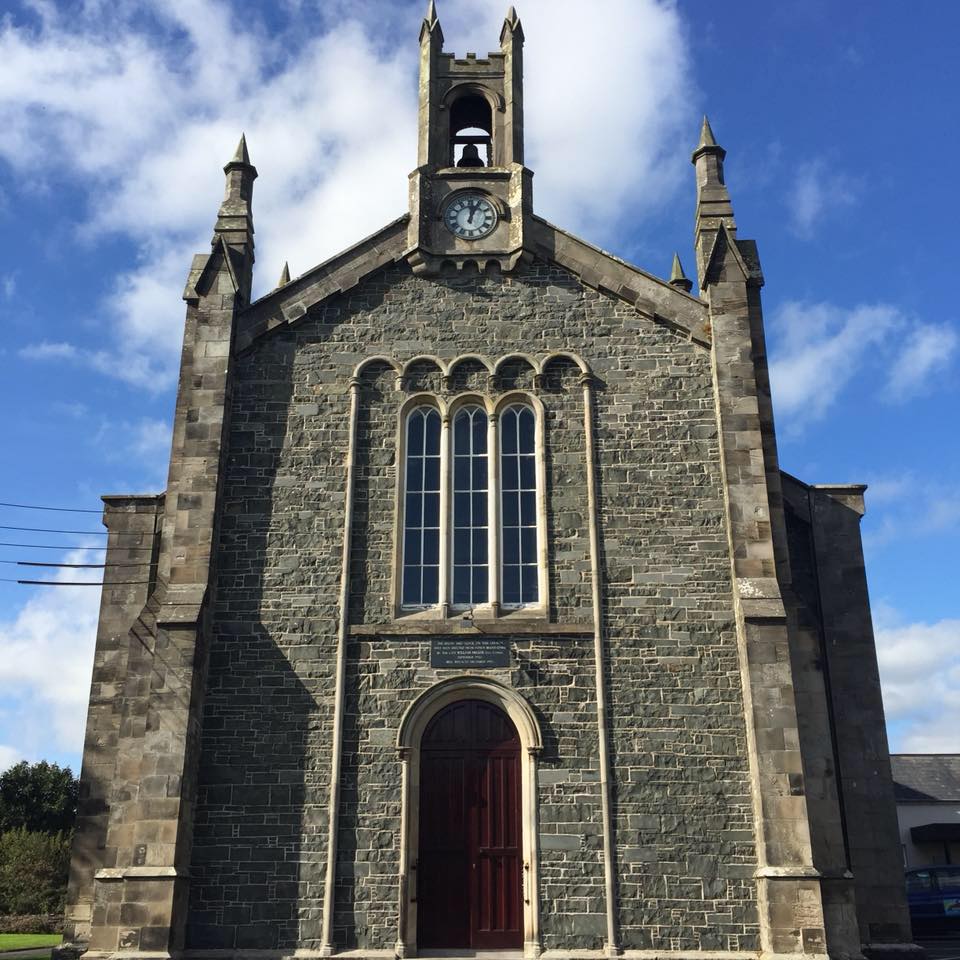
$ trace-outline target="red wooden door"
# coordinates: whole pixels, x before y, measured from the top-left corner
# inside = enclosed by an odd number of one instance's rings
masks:
[[[519,739],[510,720],[501,710],[485,702],[465,700],[445,708],[430,723],[421,740],[420,783],[419,854],[417,868],[418,945],[427,948],[515,949],[522,946],[522,888]]]

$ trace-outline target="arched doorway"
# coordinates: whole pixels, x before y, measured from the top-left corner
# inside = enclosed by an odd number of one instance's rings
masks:
[[[484,700],[466,699],[453,702],[436,713],[423,732],[420,745],[419,850],[417,860],[417,944],[423,948],[506,949],[524,946],[522,825],[521,820],[521,743],[517,730],[503,709]]]

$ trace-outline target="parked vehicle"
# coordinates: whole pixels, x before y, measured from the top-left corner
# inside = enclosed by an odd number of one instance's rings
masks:
[[[911,921],[915,932],[927,929],[960,928],[960,865],[939,865],[909,870],[905,873]]]

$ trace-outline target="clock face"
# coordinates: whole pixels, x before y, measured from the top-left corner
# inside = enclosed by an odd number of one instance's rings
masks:
[[[487,236],[495,227],[498,219],[495,206],[485,197],[474,193],[464,193],[455,197],[445,210],[443,219],[447,227],[454,235],[463,239],[472,240]]]

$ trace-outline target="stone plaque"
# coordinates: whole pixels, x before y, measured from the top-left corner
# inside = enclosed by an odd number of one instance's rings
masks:
[[[446,669],[507,667],[510,662],[510,650],[508,637],[457,636],[432,639],[430,665],[435,668]]]

